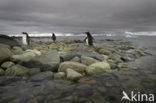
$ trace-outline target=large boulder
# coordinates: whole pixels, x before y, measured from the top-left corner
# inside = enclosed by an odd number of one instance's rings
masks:
[[[5,69],[6,69],[16,64],[12,63],[14,62],[8,61],[6,62],[5,62],[0,66]]]
[[[29,71],[29,69],[25,67],[18,64],[16,65],[15,65],[9,68],[5,71],[5,75],[19,76],[21,76],[26,75]]]
[[[21,62],[21,65],[23,65],[30,68],[41,68],[42,71],[57,71],[58,67],[59,67],[60,59],[60,58],[57,51],[55,50],[51,50],[39,56],[37,56],[29,60]]]
[[[101,55],[97,53],[94,53],[90,51],[87,49],[80,49],[82,50],[71,51],[64,53],[60,54],[61,58],[65,61],[68,61],[77,56],[77,57],[81,57],[83,55],[89,57],[91,57],[98,60],[103,61],[104,59],[105,58]]]
[[[69,68],[74,70],[82,74],[86,73],[85,72],[85,70],[87,66],[86,66],[83,64],[76,62],[66,61],[68,62],[64,62],[60,64],[58,71],[61,72],[67,72],[65,71]]]
[[[14,38],[4,35],[0,34],[0,43],[6,44],[10,46],[19,46],[19,44]]]
[[[52,80],[53,78],[53,72],[49,71],[44,71],[46,72],[42,72],[37,74],[30,77],[30,80],[35,82],[45,80]]]
[[[0,63],[7,60],[12,56],[12,52],[7,48],[1,48],[0,46]]]
[[[10,49],[10,46],[2,43],[0,43],[0,48],[6,48]]]
[[[83,76],[81,74],[69,68],[68,68],[66,72],[67,76],[67,79],[74,81],[80,80],[79,79]]]
[[[24,61],[28,60],[36,56],[34,53],[30,52],[25,52],[25,53],[17,55],[12,55],[11,60],[11,61],[15,62]]]
[[[87,65],[87,66],[97,62],[101,62],[93,58],[84,56],[81,56],[81,63]]]
[[[86,68],[86,72],[88,75],[92,75],[99,74],[106,72],[111,72],[111,69],[109,64],[105,62],[98,62],[96,63],[95,63],[91,65]]]

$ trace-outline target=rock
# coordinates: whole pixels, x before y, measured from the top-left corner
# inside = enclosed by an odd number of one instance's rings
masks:
[[[109,54],[109,58],[117,62],[117,63],[124,62],[121,60],[121,56],[119,54],[115,53],[114,53],[110,55]]]
[[[27,67],[32,68],[41,68],[42,71],[57,71],[60,61],[60,58],[57,51],[55,50],[51,50],[39,56],[37,56],[27,61],[25,61],[21,62],[21,64]]]
[[[41,72],[40,68],[32,68],[29,70],[29,74],[32,75],[36,74]]]
[[[68,62],[64,62],[60,64],[58,71],[61,72],[67,72],[65,71],[69,68],[74,70],[82,74],[86,73],[85,72],[86,66],[83,64],[76,62],[66,61]]]
[[[16,64],[12,63],[14,62],[8,61],[6,62],[5,62],[0,66],[5,69],[6,69]]]
[[[117,64],[114,62],[109,62],[109,64],[112,70],[117,69]]]
[[[5,75],[19,76],[22,76],[28,73],[29,71],[29,69],[25,67],[18,64],[16,65],[15,65],[7,69],[6,68]]]
[[[45,80],[52,80],[53,78],[53,72],[49,71],[44,71],[46,72],[42,72],[37,74],[30,77],[30,80],[35,82]]]
[[[87,66],[97,62],[101,62],[93,58],[84,56],[81,56],[81,63],[87,65]]]
[[[107,62],[109,58],[110,57],[106,55],[102,55],[104,56],[104,62]]]
[[[23,53],[23,49],[22,48],[18,46],[14,46],[12,49],[12,52],[15,54],[22,54]]]
[[[82,60],[80,58],[76,56],[77,57],[75,57],[69,61],[77,62],[80,62]]]
[[[128,68],[128,64],[124,63],[119,63],[117,66],[119,70],[127,70]]]
[[[101,55],[97,53],[94,53],[90,51],[87,49],[79,49],[81,50],[71,51],[70,51],[66,53],[64,53],[60,55],[61,57],[64,61],[68,61],[75,57],[76,56],[80,58],[82,55],[89,57],[91,57],[98,60],[103,61],[104,59],[105,58]]]
[[[10,49],[10,46],[2,43],[0,43],[0,48],[6,48]]]
[[[0,76],[4,75],[5,73],[5,72],[1,67],[0,69]]]
[[[131,54],[122,54],[121,59],[122,60],[125,62],[132,61],[136,58]]]
[[[66,74],[63,72],[58,72],[54,74],[54,78],[64,78]]]
[[[19,46],[19,44],[14,38],[4,35],[0,35],[0,43],[1,43],[11,46]]]
[[[74,81],[75,81],[79,80],[82,76],[81,74],[69,68],[68,68],[66,72],[67,74],[67,79]]]
[[[7,60],[11,57],[12,53],[8,48],[1,48],[0,46],[0,63]]]
[[[0,76],[0,83],[1,87],[3,85],[11,84],[9,83],[15,82],[21,80],[21,77],[13,76]]]
[[[111,72],[111,69],[109,64],[105,62],[99,62],[95,63],[91,65],[86,68],[86,73],[89,75],[100,74],[106,72]]]
[[[33,50],[29,49],[25,51],[29,52],[34,53],[34,54],[39,56],[40,54],[41,56],[41,52],[35,49]]]
[[[28,52],[18,55],[14,55],[11,57],[11,61],[15,62],[24,61],[28,60],[36,56],[35,54],[30,52]]]
[[[99,52],[100,54],[109,55],[113,53],[109,50],[107,49],[100,49]]]
[[[22,48],[18,46],[15,46],[11,49],[19,51],[23,51],[23,49]]]

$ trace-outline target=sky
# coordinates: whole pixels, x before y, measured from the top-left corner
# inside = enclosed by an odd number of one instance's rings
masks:
[[[105,33],[121,34],[125,32],[132,32],[146,34],[156,33],[156,0],[0,0],[0,34],[19,34],[24,31],[30,33],[50,33],[54,32],[59,33],[67,33],[78,34],[83,33],[87,31],[98,34]]]

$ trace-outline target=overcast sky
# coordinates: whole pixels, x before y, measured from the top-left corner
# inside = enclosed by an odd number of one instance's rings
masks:
[[[0,0],[0,33],[13,34],[20,33],[24,31],[31,33],[49,33],[53,32],[70,33],[82,33],[86,31],[89,31],[93,33],[122,33],[126,31],[133,32],[156,32],[156,0]]]

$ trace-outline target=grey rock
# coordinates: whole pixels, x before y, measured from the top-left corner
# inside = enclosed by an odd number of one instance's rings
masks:
[[[16,64],[12,63],[14,62],[8,61],[6,62],[5,62],[0,66],[5,69],[6,69]]]
[[[58,71],[61,72],[65,72],[66,74],[66,70],[69,68],[74,70],[82,74],[85,74],[85,70],[87,66],[83,64],[76,62],[66,61],[68,62],[64,62],[60,64]]]
[[[30,80],[35,82],[45,80],[52,80],[53,78],[53,72],[49,71],[44,71],[46,72],[42,72],[37,74],[30,77]]]
[[[80,58],[76,56],[77,57],[75,57],[69,61],[77,62],[80,62],[82,60]]]
[[[29,71],[29,75],[33,75],[41,72],[40,68],[31,68]]]
[[[41,68],[42,71],[57,71],[60,61],[60,58],[57,51],[55,50],[51,50],[39,56],[37,56],[27,61],[20,62],[22,63],[20,64],[30,68]]]
[[[67,69],[66,73],[67,71],[67,79],[74,81],[80,80],[79,79],[83,76],[81,74],[69,68],[70,69]]]
[[[5,75],[17,76],[21,76],[26,75],[29,71],[30,70],[26,67],[22,66],[18,64],[16,65],[15,65],[7,69],[6,68]]]
[[[54,78],[64,78],[66,74],[63,72],[58,72],[54,74]]]
[[[0,46],[0,63],[7,60],[11,57],[12,53],[8,48],[1,48]]]
[[[94,53],[86,49],[80,49],[82,50],[70,51],[66,53],[62,54],[61,53],[61,57],[64,61],[68,61],[75,57],[75,56],[80,57],[83,55],[89,57],[91,57],[98,60],[103,61],[104,59],[105,58],[101,55],[97,53]]]
[[[81,63],[87,65],[87,66],[97,62],[101,62],[93,58],[84,56],[81,56]]]
[[[1,87],[3,85],[11,84],[9,83],[15,82],[21,80],[21,77],[15,76],[1,76],[0,79],[0,83]]]

